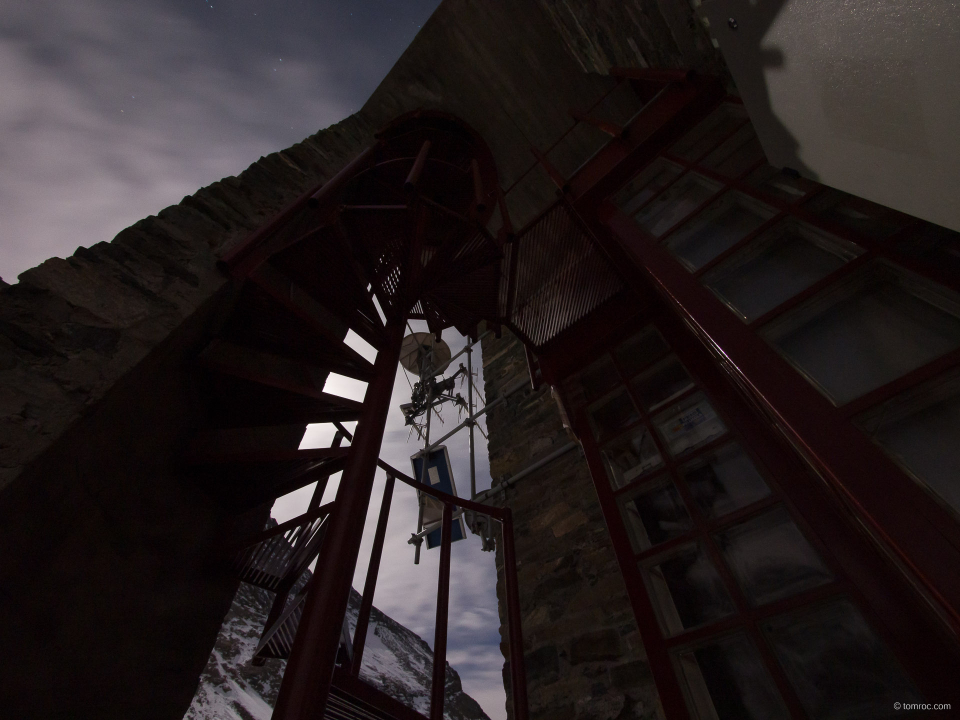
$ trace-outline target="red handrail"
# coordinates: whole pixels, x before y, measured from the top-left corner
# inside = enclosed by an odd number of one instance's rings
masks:
[[[353,676],[359,676],[370,614],[378,576],[395,481],[393,476],[388,474],[383,497],[380,513],[361,601],[353,642],[353,656],[350,671]]]
[[[430,718],[434,720],[442,720],[445,682],[450,563],[453,511],[458,507],[487,515],[501,522],[509,645],[509,658],[515,720],[529,720],[528,705],[521,625],[521,616],[513,533],[512,514],[509,508],[489,506],[449,494],[420,483],[382,460],[378,460],[378,466],[387,473],[388,490],[392,493],[392,480],[397,479],[443,503],[443,513],[441,525],[441,550],[437,597],[437,613],[435,631],[433,677]],[[367,593],[370,587],[370,605],[376,580],[370,576],[378,571],[389,505],[386,490],[362,603],[368,603]],[[360,637],[361,620],[366,633],[366,620],[359,616],[354,644],[353,674],[357,675],[360,665],[357,649],[362,653],[364,638]]]
[[[456,506],[490,516],[502,521],[504,514],[504,509],[475,502],[440,491],[417,481],[382,460],[377,460],[378,466],[390,475],[412,487],[443,502],[449,502]]]

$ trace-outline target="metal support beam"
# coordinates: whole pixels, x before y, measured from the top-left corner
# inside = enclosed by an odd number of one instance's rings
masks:
[[[528,720],[528,709],[527,688],[521,622],[521,614],[515,555],[512,513],[508,508],[504,508],[501,531],[503,546],[504,571],[510,656],[511,686],[514,709],[514,720]]]
[[[524,388],[527,384],[527,379],[521,379],[504,389],[500,396],[460,423],[449,432],[438,440],[430,444],[428,439],[427,443],[420,454],[424,456],[465,427],[467,427],[469,422],[474,422],[481,417],[488,411],[506,400],[510,395],[519,390]]]
[[[404,327],[402,319],[385,327],[385,343],[375,362],[375,376],[368,386],[364,401],[364,411],[356,430],[338,493],[336,510],[331,518],[315,573],[322,581],[313,583],[306,600],[298,632],[284,676],[273,717],[277,720],[312,720],[323,717],[334,671],[341,630],[339,619],[345,615],[362,536],[364,520],[372,489],[398,362]]]
[[[585,122],[595,127],[614,138],[621,139],[627,136],[627,129],[614,123],[593,117],[585,113],[575,110],[571,110],[569,115],[579,122]]]
[[[661,69],[639,68],[611,67],[609,73],[612,77],[653,82],[665,83],[674,82],[681,82],[692,79],[695,75],[695,71],[691,69]]]
[[[366,578],[353,641],[353,655],[351,669],[352,675],[358,676],[360,671],[369,619],[376,587],[395,482],[393,475],[387,474],[380,514],[374,540]]]
[[[580,443],[571,441],[553,452],[530,465],[517,473],[508,479],[503,481],[497,485],[475,496],[474,501],[485,503],[503,493],[519,481],[552,462],[563,455],[572,450],[580,447]]]
[[[430,140],[425,140],[404,183],[403,189],[407,192],[412,192],[416,187],[423,170],[431,145]]]
[[[955,635],[960,633],[960,575],[942,570],[960,564],[960,531],[952,518],[865,435],[850,422],[756,333],[741,322],[653,239],[645,235],[633,220],[614,207],[604,204],[599,219],[667,303],[719,361],[733,381],[791,446],[796,447],[809,465],[855,514],[883,551],[901,565]]]
[[[486,209],[482,180],[479,164],[476,159],[472,159],[471,164],[475,202],[475,208],[478,213],[483,213]]]
[[[310,190],[284,209],[268,223],[252,233],[223,256],[221,263],[233,277],[246,277],[283,246],[282,231],[309,209],[316,209],[331,202],[345,185],[372,162],[381,145],[378,142],[364,151],[349,163],[327,182]]]
[[[609,484],[601,455],[584,411],[580,411],[575,419],[575,431],[581,439],[584,455],[596,489],[599,502],[604,517],[639,628],[643,637],[662,638],[652,603],[635,570],[635,562],[628,537],[619,516],[619,512]],[[680,720],[689,720],[689,714],[667,650],[662,643],[645,643],[650,669],[656,683],[661,702],[668,717]]]
[[[476,421],[470,420],[468,424],[469,432],[469,451],[471,499],[476,496],[475,441],[475,431]],[[467,363],[468,399],[468,415],[472,417],[474,413],[473,379],[472,366],[473,340],[469,338],[466,345]]]
[[[533,147],[531,151],[548,175],[561,191],[565,193],[569,191],[570,187],[568,182],[543,153],[540,152],[537,148]]]
[[[319,507],[323,497],[327,483],[332,473],[322,475],[318,478],[316,486],[307,511],[309,511]],[[337,430],[331,443],[331,448],[339,448],[344,438],[344,433]]]
[[[446,651],[448,618],[450,567],[452,535],[452,525],[453,507],[451,503],[445,502],[443,508],[441,532],[441,548],[438,583],[432,677],[430,720],[443,720],[444,697],[446,674]]]

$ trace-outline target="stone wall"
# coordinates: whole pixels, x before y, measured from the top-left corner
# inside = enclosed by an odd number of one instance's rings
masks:
[[[623,582],[586,463],[578,449],[565,454],[506,490],[506,504],[513,510],[525,654],[531,718],[557,720],[627,720],[658,717],[658,698]],[[488,420],[490,465],[495,484],[570,442],[548,386],[535,391],[524,389],[490,411]],[[504,388],[528,373],[522,343],[504,330],[501,340],[486,336],[482,346],[486,397],[490,401]],[[504,657],[508,659],[502,581],[497,585],[500,602]],[[508,666],[503,672],[508,688],[508,712],[512,712]],[[498,567],[502,567],[502,556],[498,548]]]
[[[176,462],[192,432],[203,424],[204,402],[194,360],[232,304],[236,288],[215,267],[218,256],[308,188],[330,177],[373,141],[374,130],[397,115],[421,106],[457,114],[477,129],[492,147],[504,187],[521,178],[533,162],[530,147],[546,148],[573,125],[567,111],[586,107],[613,86],[605,64],[681,63],[684,59],[676,31],[662,16],[661,7],[685,7],[686,0],[629,0],[620,11],[617,3],[567,2],[557,5],[529,0],[445,0],[360,112],[286,150],[263,157],[237,176],[223,179],[121,232],[112,242],[97,243],[23,273],[15,285],[0,284],[0,548],[0,617],[14,619],[3,625],[0,644],[9,649],[0,663],[0,705],[22,717],[81,717],[72,707],[102,717],[176,718],[183,714],[235,587],[217,548],[263,523],[268,507],[237,518],[186,483]],[[529,622],[533,650],[547,671],[533,682],[538,703],[582,713],[626,697],[652,708],[640,674],[625,670],[641,656],[622,610],[610,609],[594,627],[609,633],[595,643],[562,634],[560,628],[577,628],[576,612],[600,612],[579,595],[608,581],[613,554],[597,555],[602,526],[581,471],[554,477],[545,492],[564,516],[539,520],[547,509],[531,504],[529,518],[518,505],[527,551],[531,539],[568,526],[549,556],[525,556],[525,601],[531,615],[536,608],[535,587],[555,605]],[[536,170],[508,198],[517,225],[554,199],[554,186]],[[560,169],[575,167],[607,138],[586,126],[550,155]],[[495,438],[495,473],[506,475],[531,455],[531,449]],[[619,660],[596,660],[581,650],[602,640]],[[552,410],[530,397],[528,411],[549,425]],[[611,111],[626,116],[634,109],[629,98],[609,103]],[[554,426],[544,426],[541,442],[561,442]],[[516,492],[518,500],[540,481],[534,476]],[[627,51],[631,39],[641,49],[635,63]],[[584,51],[571,26],[590,40]],[[554,652],[559,680],[549,682]],[[638,22],[651,45],[633,30]],[[629,9],[632,24],[619,25]]]
[[[694,7],[700,5],[699,0],[596,0],[589,2],[570,0],[537,0],[563,40],[568,50],[585,72],[607,73],[610,67],[695,68],[701,70],[722,61]]]
[[[595,72],[606,72],[607,59],[626,66],[639,64],[622,47],[637,22],[659,54],[642,45],[652,64],[681,64],[684,60],[674,33],[648,0],[601,4],[601,13],[590,2],[539,3],[508,0],[445,0],[359,113],[283,151],[263,157],[237,176],[223,179],[121,232],[112,242],[99,242],[66,259],[54,258],[20,275],[18,284],[0,286],[0,491],[111,387],[227,282],[215,267],[216,257],[312,185],[330,177],[372,141],[375,130],[399,114],[421,107],[440,109],[458,115],[480,132],[493,150],[503,187],[509,187],[532,166],[531,146],[545,149],[573,125],[567,110],[587,107],[612,87],[612,80]],[[516,225],[554,200],[554,185],[534,172],[535,182],[524,183],[508,196]],[[550,156],[558,167],[577,165],[608,138],[595,129],[585,128]],[[610,51],[603,59],[585,65],[589,53],[563,29],[573,21],[579,31]],[[634,107],[625,98],[609,109],[616,115],[629,113]],[[660,0],[660,5],[681,12],[687,0]]]
[[[140,362],[186,320],[225,287],[227,280],[216,268],[217,256],[314,184],[331,175],[356,154],[370,136],[356,119],[350,118],[286,150],[260,159],[238,176],[223,179],[119,233],[112,242],[101,242],[78,250],[68,259],[53,258],[21,274],[17,284],[0,288],[0,490],[13,481],[28,464],[95,405],[116,382]]]
[[[20,283],[0,289],[0,548],[0,645],[9,649],[0,662],[0,706],[17,718],[182,718],[237,584],[222,550],[263,527],[270,503],[239,515],[200,489],[178,464],[188,440],[205,425],[208,401],[205,377],[195,358],[215,334],[234,301],[236,288],[216,267],[217,254],[348,161],[369,138],[353,118],[287,150],[259,160],[239,176],[222,180],[120,233],[114,241],[80,249],[68,259],[53,259],[20,275]]]

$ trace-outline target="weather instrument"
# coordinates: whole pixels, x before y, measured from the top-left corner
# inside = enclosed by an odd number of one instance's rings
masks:
[[[424,457],[419,453],[410,458],[415,478],[425,477],[429,485],[435,489],[453,495],[457,495],[448,449],[442,445],[432,449],[426,459],[426,465],[424,469]],[[443,509],[443,503],[430,496],[422,496],[421,533],[425,540],[427,549],[441,546],[441,525]],[[465,540],[466,530],[461,511],[456,509],[453,518],[451,541]]]
[[[411,457],[414,477],[420,482],[452,495],[457,493],[448,451],[441,443],[465,427],[469,429],[470,489],[471,497],[476,493],[474,431],[477,417],[474,413],[474,388],[472,368],[472,352],[476,341],[468,339],[465,349],[452,356],[449,346],[433,332],[412,332],[404,338],[401,348],[400,365],[418,380],[411,387],[411,401],[400,406],[406,424],[416,431],[418,439],[424,442],[423,448]],[[423,493],[419,493],[419,512],[417,528],[409,542],[415,546],[415,563],[419,562],[421,545],[426,540],[428,550],[440,546],[441,524],[443,504]],[[452,403],[461,411],[466,411],[468,417],[438,441],[430,443],[431,418],[435,413],[441,421],[440,408],[446,403]],[[463,539],[467,536],[463,511],[457,510],[454,516],[452,541]],[[448,376],[444,376],[453,359],[462,353],[467,353],[467,366],[460,364],[457,370]],[[457,384],[467,380],[467,398],[456,392]],[[471,514],[470,525],[472,529],[478,522]],[[484,549],[492,548],[492,543],[484,542]]]
[[[451,352],[449,346],[442,340],[438,340],[433,333],[415,332],[405,337],[401,346],[400,363],[405,370],[418,377],[418,381],[412,386],[411,402],[399,406],[405,417],[405,425],[412,425],[420,438],[424,437],[424,431],[429,425],[429,410],[437,408],[445,402],[453,402],[461,409],[467,409],[467,403],[461,395],[454,393],[458,379],[468,372],[462,365],[452,376],[437,379],[451,363]],[[426,414],[426,421],[422,420]]]

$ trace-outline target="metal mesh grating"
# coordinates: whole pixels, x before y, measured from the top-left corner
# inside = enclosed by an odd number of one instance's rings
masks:
[[[622,289],[622,282],[568,207],[562,201],[530,226],[517,238],[512,260],[516,268],[510,268],[511,262],[503,262],[500,306],[507,311],[510,276],[515,284],[513,307],[507,320],[536,346],[540,347],[595,309]]]

